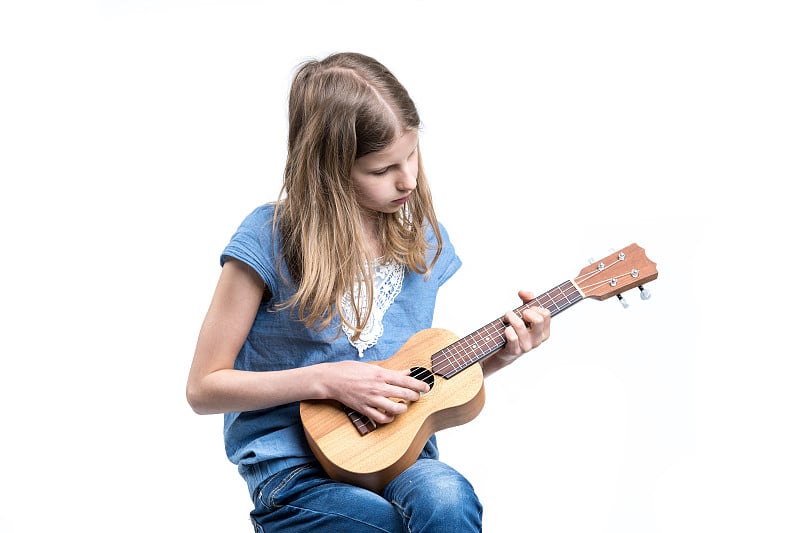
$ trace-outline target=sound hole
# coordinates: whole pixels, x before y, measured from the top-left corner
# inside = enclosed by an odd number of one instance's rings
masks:
[[[409,370],[411,371],[410,376],[416,379],[423,381],[428,384],[429,388],[433,388],[435,382],[434,375],[429,369],[422,367],[413,367]]]

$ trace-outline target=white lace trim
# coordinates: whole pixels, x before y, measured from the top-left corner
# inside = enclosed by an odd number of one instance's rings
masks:
[[[381,260],[375,260],[373,264],[373,308],[365,328],[358,340],[353,341],[354,330],[342,322],[342,329],[347,336],[350,342],[358,351],[360,359],[366,349],[375,345],[384,332],[382,320],[386,312],[401,290],[404,276],[404,268],[394,260],[384,264]],[[368,309],[367,292],[364,279],[354,284],[354,294],[358,304],[361,316],[365,315]],[[342,310],[345,320],[351,323],[355,323],[355,309],[350,294],[346,293],[342,299]]]

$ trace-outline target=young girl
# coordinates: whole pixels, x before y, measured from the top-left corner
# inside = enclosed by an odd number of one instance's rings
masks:
[[[437,221],[418,146],[419,119],[415,105],[400,82],[379,62],[362,54],[342,53],[301,64],[290,89],[288,154],[280,200],[256,208],[244,220],[221,255],[221,275],[201,330],[187,384],[187,400],[198,414],[224,413],[225,450],[247,483],[254,505],[251,517],[256,531],[308,532],[481,531],[482,506],[468,480],[439,460],[435,436],[429,439],[417,461],[391,481],[380,494],[328,478],[309,449],[300,420],[299,401],[331,398],[381,424],[389,424],[429,389],[427,384],[410,376],[408,371],[395,371],[364,362],[388,359],[413,333],[431,326],[437,289],[461,266],[443,226]],[[549,311],[537,307],[506,315],[505,346],[482,363],[484,376],[492,373],[549,338]],[[533,293],[519,291],[522,301],[533,299]]]

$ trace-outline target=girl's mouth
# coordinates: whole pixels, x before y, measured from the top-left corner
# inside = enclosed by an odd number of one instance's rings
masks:
[[[398,205],[402,205],[407,202],[410,196],[411,195],[408,195],[406,196],[396,200],[392,201],[393,204]]]

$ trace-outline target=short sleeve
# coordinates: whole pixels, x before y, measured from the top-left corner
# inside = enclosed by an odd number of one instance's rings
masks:
[[[273,288],[277,286],[277,273],[275,257],[277,245],[274,240],[272,221],[275,205],[267,204],[257,208],[248,215],[237,229],[224,249],[220,257],[220,265],[223,265],[228,258],[234,258],[240,260],[254,269],[268,286]]]
[[[454,246],[450,240],[449,235],[444,225],[439,222],[439,227],[442,238],[442,251],[436,264],[434,267],[433,274],[438,281],[438,285],[441,286],[461,267],[462,263],[455,250]],[[432,231],[429,227],[429,242],[435,243],[435,238]]]

